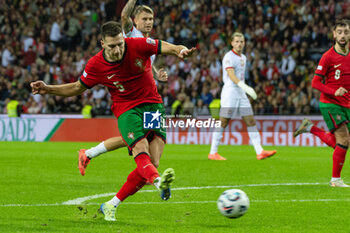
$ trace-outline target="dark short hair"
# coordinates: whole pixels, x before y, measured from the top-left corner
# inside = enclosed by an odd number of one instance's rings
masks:
[[[149,6],[145,5],[140,5],[136,7],[133,13],[134,17],[135,17],[141,13],[142,12],[150,13],[150,14],[154,15],[154,12],[153,11]]]
[[[105,23],[101,26],[101,33],[102,39],[106,39],[104,38],[108,36],[110,37],[114,37],[122,33],[122,29],[120,23],[119,23],[115,21],[109,21]]]
[[[337,20],[334,26],[333,30],[336,30],[337,27],[344,27],[349,26],[350,28],[350,21],[346,19],[339,19],[341,20]]]

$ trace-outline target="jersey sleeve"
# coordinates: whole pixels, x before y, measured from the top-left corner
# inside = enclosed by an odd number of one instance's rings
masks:
[[[98,78],[97,71],[94,67],[94,63],[96,63],[92,60],[88,60],[90,61],[87,63],[83,72],[79,79],[79,80],[83,85],[84,86],[89,89],[98,84]]]
[[[132,41],[132,46],[135,46],[139,52],[143,54],[147,57],[149,57],[155,54],[159,54],[161,51],[161,41],[150,38],[130,38],[133,42]]]
[[[329,67],[329,62],[330,64],[327,54],[324,54],[321,58],[315,72],[315,75],[319,76],[323,78],[325,78],[327,72]]]
[[[223,64],[222,64],[224,69],[226,70],[230,68],[233,69],[234,69],[234,67],[230,58],[230,56],[226,55],[225,55],[223,59]]]
[[[318,90],[323,93],[327,94],[328,95],[335,95],[336,90],[322,83],[323,78],[320,76],[315,74],[312,80],[312,87]]]

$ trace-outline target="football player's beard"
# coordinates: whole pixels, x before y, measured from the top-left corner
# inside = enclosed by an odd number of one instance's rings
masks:
[[[340,42],[340,40],[336,40],[337,44],[340,46],[344,48],[348,43],[350,41],[348,40],[344,42]]]

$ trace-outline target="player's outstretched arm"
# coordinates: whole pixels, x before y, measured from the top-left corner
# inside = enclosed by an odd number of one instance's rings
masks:
[[[121,21],[122,27],[124,31],[125,35],[126,34],[132,29],[133,25],[132,18],[131,20],[131,15],[136,3],[136,0],[129,0],[127,4],[124,7],[121,14]]]
[[[73,83],[70,83],[58,85],[48,85],[44,83],[46,82],[40,81],[35,81],[37,82],[32,82],[30,85],[32,89],[32,93],[35,94],[48,94],[62,96],[66,97],[79,95],[84,92],[87,88],[80,83],[80,81],[77,81]]]
[[[231,80],[247,93],[250,96],[255,100],[257,99],[257,95],[254,89],[238,79],[235,74],[233,68],[227,68],[226,70]]]
[[[176,45],[163,41],[161,41],[161,52],[159,53],[166,55],[173,55],[178,57],[182,59],[184,59],[191,56],[196,50],[195,46],[190,49],[182,45]]]

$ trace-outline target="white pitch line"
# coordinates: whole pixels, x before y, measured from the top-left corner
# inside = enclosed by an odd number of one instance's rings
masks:
[[[322,183],[274,183],[270,184],[248,184],[238,185],[218,186],[212,186],[192,187],[184,187],[172,188],[172,190],[191,190],[210,189],[224,189],[228,188],[247,187],[251,187],[272,186],[293,186],[314,185],[325,185]],[[116,194],[114,193],[105,193],[103,194],[97,194],[90,196],[82,197],[71,200],[64,202],[63,203],[63,204],[70,205],[77,205],[81,204],[86,201],[99,198],[101,197],[112,196]],[[154,189],[150,190],[142,190],[138,192],[158,192],[158,190]]]
[[[250,200],[251,203],[285,203],[292,202],[296,203],[309,202],[350,202],[350,199],[302,199],[300,200],[296,199],[293,199],[289,200]],[[174,202],[170,201],[166,202],[162,201],[164,202],[130,202],[122,203],[122,205],[148,205],[165,204],[169,205],[170,204],[211,204],[218,202],[216,201],[186,201]],[[76,205],[74,204],[54,203],[52,204],[8,204],[0,205],[0,207],[36,207],[45,206],[43,207],[52,206],[63,206]],[[91,205],[96,205],[98,206],[102,203],[85,203],[84,206]]]
[[[250,184],[236,185],[214,186],[190,187],[184,187],[172,188],[172,190],[190,190],[211,189],[221,189],[243,187],[251,187],[274,186],[291,186],[314,185],[326,185],[322,183],[273,183],[271,184]],[[101,197],[112,196],[116,193],[104,193],[102,194],[97,194],[78,198],[60,203],[42,204],[0,204],[0,207],[14,207],[18,206],[22,207],[29,206],[47,206],[80,205],[84,202],[89,200],[96,199]],[[122,203],[125,204],[163,204],[167,203],[172,204],[178,204],[213,203],[217,201],[204,201],[198,202],[192,201],[190,202],[136,202]],[[329,200],[327,201],[346,201],[350,200],[350,199],[315,199],[313,200],[305,200],[306,201],[316,201],[320,200],[323,201]],[[303,200],[280,200],[279,202],[302,202]],[[155,189],[150,190],[142,190],[139,192],[159,192]],[[252,202],[272,202],[269,200],[252,200]],[[98,203],[88,203],[89,205]],[[278,200],[273,201],[278,202]]]

